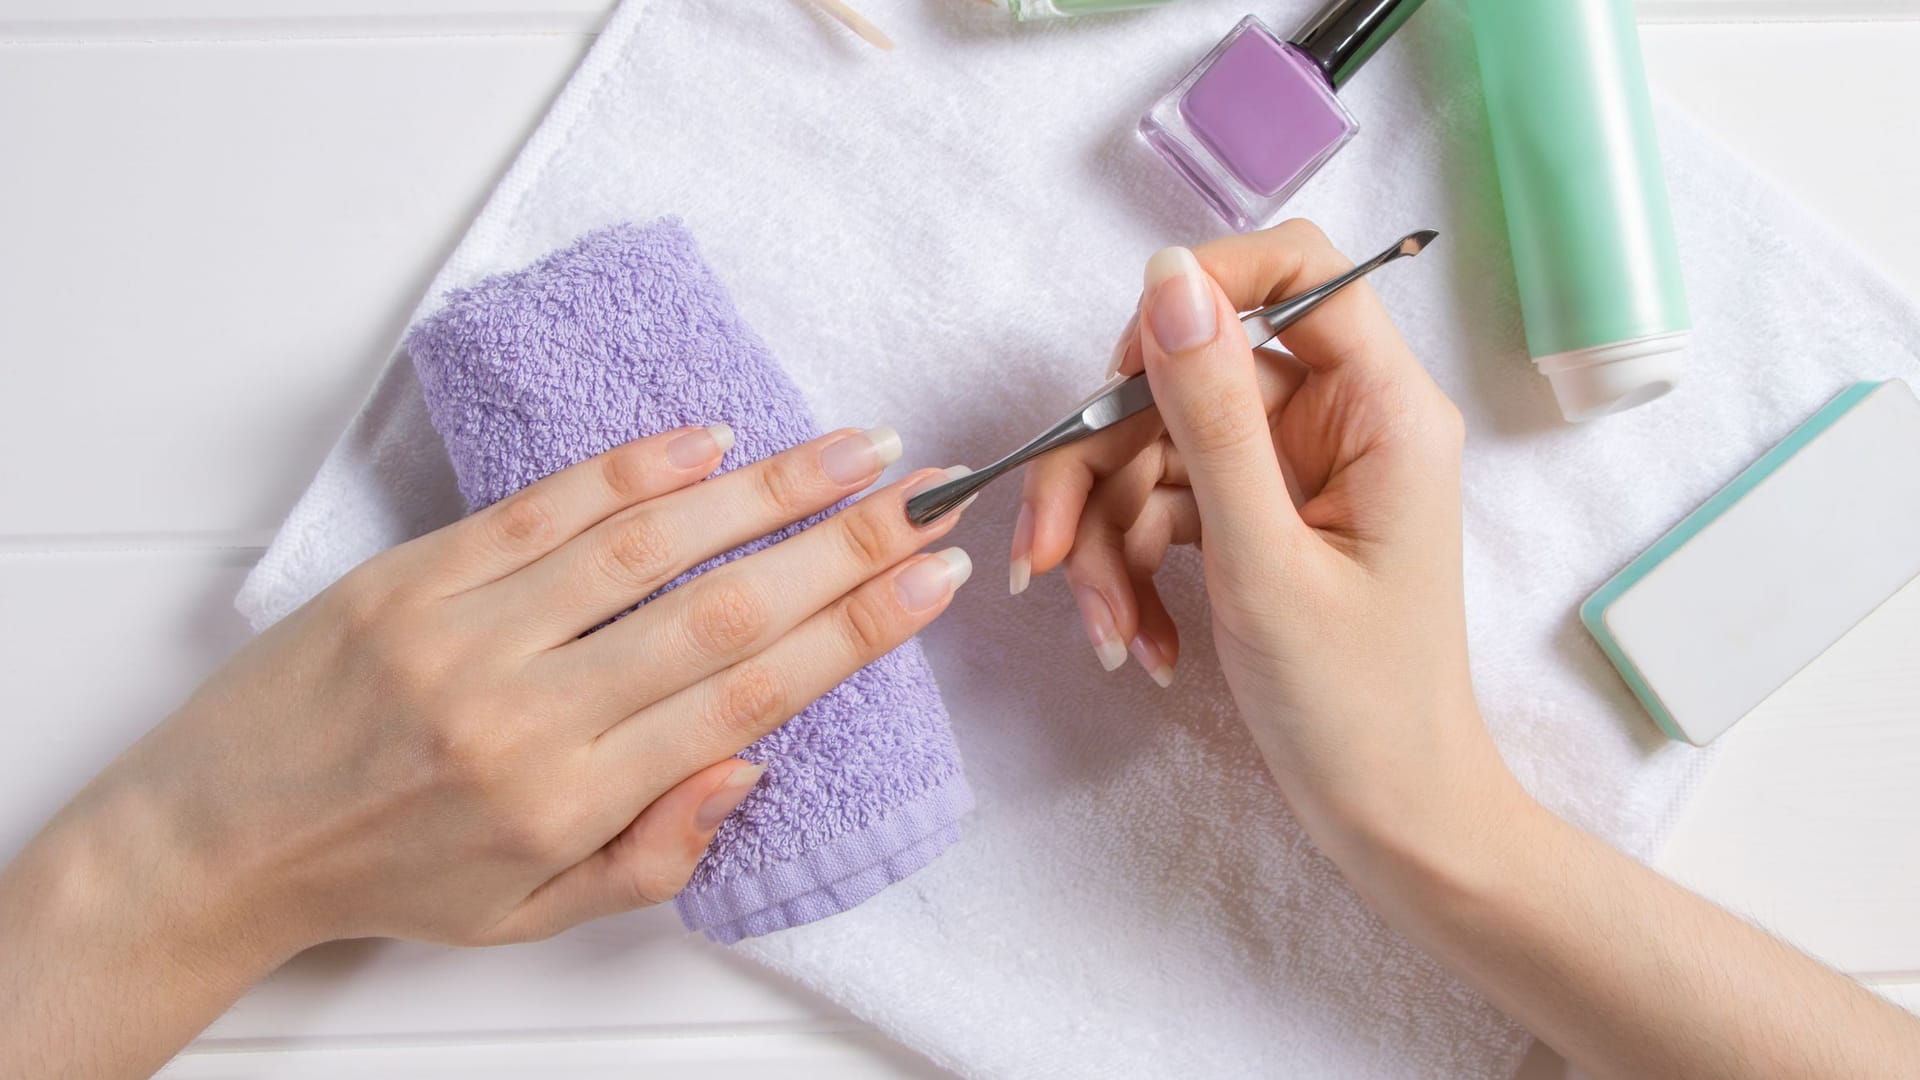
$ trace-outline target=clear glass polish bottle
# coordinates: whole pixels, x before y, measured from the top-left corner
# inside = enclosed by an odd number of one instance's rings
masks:
[[[1289,37],[1282,38],[1254,16],[1247,16],[1193,69],[1150,109],[1139,125],[1141,134],[1231,227],[1243,233],[1269,224],[1289,198],[1358,132],[1358,125],[1336,93],[1418,8],[1423,0],[1332,0]]]

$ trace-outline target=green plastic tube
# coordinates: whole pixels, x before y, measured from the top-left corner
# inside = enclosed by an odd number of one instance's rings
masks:
[[[1628,0],[1467,0],[1529,349],[1538,368],[1550,379],[1565,419],[1579,421],[1628,409],[1660,397],[1676,386],[1690,324],[1636,27]]]

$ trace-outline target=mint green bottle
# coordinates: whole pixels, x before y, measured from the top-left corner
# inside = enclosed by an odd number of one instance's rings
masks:
[[[1529,351],[1552,385],[1565,419],[1579,421],[1629,409],[1664,395],[1676,385],[1690,324],[1636,26],[1628,0],[1467,0],[1476,47]]]
[[[1033,19],[1103,13],[1161,6],[1172,0],[1004,0],[1011,13],[1018,19],[1024,21]]]

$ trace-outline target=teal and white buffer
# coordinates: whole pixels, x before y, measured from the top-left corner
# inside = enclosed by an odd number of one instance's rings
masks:
[[[1858,383],[1847,389],[1594,593],[1580,608],[1581,619],[1661,729],[1670,737],[1702,746],[1724,732],[1920,574],[1920,397],[1902,380]]]

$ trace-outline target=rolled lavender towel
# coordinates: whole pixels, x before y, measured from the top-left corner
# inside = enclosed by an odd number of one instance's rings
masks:
[[[820,434],[799,393],[761,340],[738,316],[725,290],[678,221],[665,219],[645,226],[618,225],[595,232],[524,269],[495,276],[450,295],[442,308],[413,327],[406,340],[431,415],[471,509],[484,507],[559,469],[629,440],[687,425],[728,422],[737,436],[721,467],[737,468]],[[958,818],[973,806],[946,713],[919,645],[911,641],[866,667],[744,752],[768,767],[759,787],[725,822],[675,905],[684,923],[723,944],[809,922],[846,910],[925,865],[958,838]],[[792,535],[818,516],[698,566],[675,583]]]

